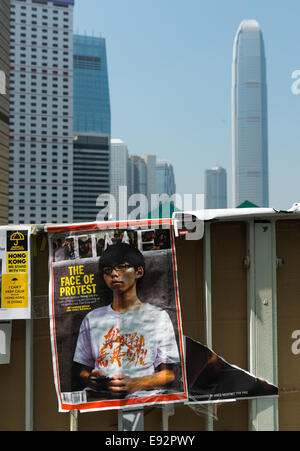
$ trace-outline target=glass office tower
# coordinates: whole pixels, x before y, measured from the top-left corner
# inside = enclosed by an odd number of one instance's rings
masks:
[[[108,75],[106,51],[106,43],[104,38],[80,35],[74,35],[74,129],[75,133],[97,132],[104,133],[110,136],[111,132],[111,122],[110,101]]]
[[[266,62],[263,36],[259,24],[253,20],[242,21],[238,29],[234,42],[232,80],[232,122],[233,144],[233,208],[247,200],[261,207],[268,207],[269,201],[268,160],[268,129],[267,106]]]
[[[227,174],[225,169],[219,166],[217,166],[205,171],[205,186],[204,190],[205,196],[205,209],[227,209]]]
[[[128,180],[129,158],[127,146],[121,139],[112,139],[110,143],[111,148],[110,157],[111,155],[110,174],[110,193],[113,195],[116,202],[116,212],[113,211],[110,220],[123,220],[127,219],[128,209],[127,211],[128,192]],[[124,188],[126,186],[127,192],[125,192]],[[121,189],[124,190],[122,193]]]
[[[73,211],[73,222],[91,222],[96,221],[96,218],[101,208],[97,206],[97,198],[102,194],[110,193],[110,138],[107,134],[93,132],[91,133],[79,133],[74,139],[74,147],[73,180],[74,184]]]
[[[158,160],[156,166],[156,184],[157,194],[167,194],[169,197],[176,193],[176,188],[174,170],[172,165],[169,161],[165,160]]]
[[[130,155],[128,165],[128,190],[129,196],[136,194],[142,194],[148,197],[147,184],[147,177],[148,173],[147,169],[147,163],[142,157],[134,155]]]

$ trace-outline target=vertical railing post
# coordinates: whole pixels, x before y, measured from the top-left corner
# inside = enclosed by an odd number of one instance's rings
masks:
[[[70,413],[70,430],[71,432],[75,432],[78,431],[78,421],[79,411],[77,410],[72,410]]]
[[[170,403],[171,404],[166,404],[162,406],[162,430],[164,431],[168,431],[169,429],[169,417],[174,415],[175,411],[174,404]]]
[[[26,349],[25,356],[25,411],[25,431],[33,431],[33,414],[34,406],[33,408],[34,400],[34,396],[33,392],[34,388],[34,367],[33,369],[34,361],[34,320],[29,318],[26,322],[26,340],[25,345]]]
[[[261,222],[250,221],[248,225],[248,256],[249,260],[248,273],[248,341],[249,371],[256,376],[276,385],[278,381],[277,370],[277,315],[276,260],[276,242],[275,223],[269,221]],[[249,430],[264,431],[278,431],[278,400],[273,398],[263,398],[250,401],[249,406]]]
[[[140,408],[132,409],[134,408],[127,409],[123,409],[118,411],[118,424],[119,430],[124,431],[144,431],[144,411],[142,407],[138,407]]]
[[[209,222],[206,222],[204,228],[204,250],[203,254],[204,260],[204,290],[205,312],[205,332],[206,346],[212,350],[212,303],[211,280],[211,227]],[[206,427],[207,431],[213,431],[214,427],[213,420],[213,405],[208,405],[208,411],[206,417]]]

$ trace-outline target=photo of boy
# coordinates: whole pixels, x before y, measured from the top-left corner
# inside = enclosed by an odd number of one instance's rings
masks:
[[[143,254],[135,247],[126,243],[119,242],[110,246],[104,251],[99,260],[99,276],[106,286],[112,298],[112,302],[102,307],[94,309],[85,316],[81,324],[73,360],[81,365],[80,377],[89,397],[119,399],[130,397],[147,396],[166,393],[168,388],[175,378],[174,367],[180,360],[176,339],[172,322],[167,312],[159,307],[141,299],[137,293],[137,287],[145,275],[145,262]]]

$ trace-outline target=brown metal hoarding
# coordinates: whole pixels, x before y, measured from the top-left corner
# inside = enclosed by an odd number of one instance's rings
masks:
[[[212,312],[213,350],[229,362],[243,369],[248,370],[247,297],[247,270],[244,264],[244,259],[247,253],[247,225],[245,221],[225,221],[211,224]],[[277,269],[278,359],[279,391],[279,430],[298,430],[300,426],[299,356],[291,346],[297,341],[291,337],[294,332],[300,330],[300,280],[299,276],[300,250],[300,220],[282,220],[277,221],[276,232],[277,257],[281,259]],[[70,426],[70,414],[58,413],[57,399],[54,386],[47,306],[48,292],[48,247],[40,233],[35,243],[34,270],[35,315],[34,326],[34,430],[68,430]],[[204,305],[203,300],[204,282],[203,269],[203,240],[187,241],[182,237],[176,239],[176,247],[183,330],[185,335],[204,343],[205,339]],[[13,322],[13,332],[11,350],[11,364],[0,366],[1,395],[0,430],[21,430],[25,428],[25,321],[19,320]],[[249,401],[244,400],[233,403],[218,404],[215,410],[217,418],[214,422],[214,430],[248,430],[248,413]],[[169,431],[184,430],[205,430],[205,408],[198,409],[197,413],[188,406],[176,405],[174,415],[169,418]],[[79,430],[118,430],[117,411],[94,412],[79,415]],[[145,407],[144,412],[145,430],[162,430],[162,409],[157,407]]]
[[[281,259],[277,272],[278,332],[278,365],[279,387],[279,424],[280,430],[299,430],[300,426],[300,385],[299,381],[300,365],[300,352],[298,353],[297,346],[293,348],[296,344],[296,339],[292,337],[293,333],[300,330],[300,280],[299,276],[300,260],[300,220],[290,221],[285,220],[277,222],[277,257]]]

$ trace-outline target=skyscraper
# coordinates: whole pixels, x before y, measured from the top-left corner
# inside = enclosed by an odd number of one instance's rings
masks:
[[[141,156],[131,155],[129,158],[128,178],[129,190],[129,195],[136,194],[143,194],[151,203],[151,194],[156,194],[156,155],[145,155]]]
[[[141,218],[146,217],[151,208],[151,195],[156,193],[156,155],[145,155],[141,156],[131,155],[128,162],[128,188],[129,204],[128,209],[131,214],[132,208],[130,204],[130,199],[134,199],[130,196],[137,195],[142,195],[144,200],[141,204]]]
[[[10,134],[9,221],[15,223],[71,222],[73,202],[73,10],[74,0],[57,0],[29,1],[11,0],[10,115]]]
[[[226,170],[219,166],[217,166],[205,171],[205,186],[204,190],[205,198],[205,209],[227,209],[227,177]]]
[[[147,193],[148,201],[151,202],[151,196],[152,194],[156,194],[157,189],[156,184],[156,155],[144,155],[140,158],[142,158],[146,165],[147,171]]]
[[[96,217],[100,209],[96,203],[98,196],[110,192],[110,137],[102,133],[80,133],[74,137],[74,179],[73,222],[91,222],[96,221]]]
[[[75,133],[88,132],[99,132],[111,135],[111,124],[110,101],[108,75],[106,51],[106,43],[104,38],[81,35],[74,35],[74,129]]]
[[[134,155],[130,155],[129,158],[128,176],[129,196],[136,194],[142,194],[146,196],[146,198],[148,194],[147,189],[147,165],[144,159],[140,156]]]
[[[5,0],[0,2],[0,58],[1,62],[0,83],[0,224],[8,224],[8,189],[9,167],[9,69],[10,63],[9,59],[10,43],[10,0]]]
[[[235,207],[247,200],[260,207],[268,207],[269,199],[268,164],[268,129],[267,106],[266,61],[263,36],[259,24],[254,20],[247,20],[242,22],[238,29],[234,43],[232,77],[232,121],[233,155],[233,206]]]
[[[116,201],[116,205],[115,220],[122,220],[127,219],[127,208],[128,194],[129,174],[128,176],[129,161],[128,150],[126,144],[122,140],[118,139],[111,139],[111,148],[110,155],[111,153],[110,168],[110,192],[114,197]],[[124,191],[123,196],[126,195],[126,198],[120,197],[120,187],[126,187],[126,194]],[[123,205],[119,204],[123,201]]]
[[[172,164],[168,161],[164,160],[158,160],[156,164],[156,194],[167,194],[169,197],[176,193],[176,189],[175,178],[174,172]]]

